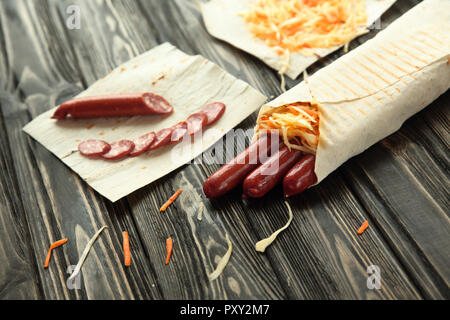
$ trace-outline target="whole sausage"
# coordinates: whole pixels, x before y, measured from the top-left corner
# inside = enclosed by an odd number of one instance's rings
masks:
[[[146,92],[146,93],[131,94],[109,95],[88,97],[76,98],[68,101],[60,105],[54,113],[52,118],[61,120],[66,118],[70,115],[71,118],[89,118],[110,117],[131,116],[157,114],[169,114],[173,112],[173,107],[162,97],[153,93]]]
[[[265,156],[276,150],[270,150],[273,148],[277,148],[278,144],[274,143],[272,144],[272,140],[279,139],[280,136],[267,133],[261,135],[259,139],[252,144],[245,150],[228,163],[224,165],[207,179],[204,183],[203,188],[206,197],[211,198],[216,198],[225,194],[240,184],[251,171],[258,167]]]
[[[299,194],[309,187],[318,181],[314,172],[315,162],[315,155],[306,155],[298,161],[286,175],[283,180],[283,188],[285,197],[288,197]]]
[[[256,169],[244,180],[243,187],[244,194],[252,198],[258,198],[262,197],[275,187],[281,180],[284,176],[301,157],[303,152],[296,150],[290,151],[287,146],[284,146],[276,153]]]
[[[226,109],[226,105],[220,102],[216,102],[205,105],[201,110],[201,112],[205,113],[207,115],[208,121],[207,119],[207,124],[208,126],[214,123],[221,118],[224,113]]]

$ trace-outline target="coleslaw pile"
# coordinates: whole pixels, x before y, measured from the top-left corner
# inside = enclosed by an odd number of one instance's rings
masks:
[[[345,44],[358,35],[365,27],[367,19],[365,0],[259,0],[250,6],[249,10],[240,14],[246,22],[252,34],[265,41],[268,46],[274,47],[280,56],[286,56],[286,51],[293,52],[299,52],[304,49],[315,48],[328,48],[333,46]],[[306,51],[301,54],[308,54]]]
[[[302,151],[306,153],[315,154],[319,140],[319,113],[317,105],[309,103],[295,103],[272,109],[270,113],[264,115],[259,119],[258,128],[260,130],[278,130],[281,134],[284,143],[288,148]]]

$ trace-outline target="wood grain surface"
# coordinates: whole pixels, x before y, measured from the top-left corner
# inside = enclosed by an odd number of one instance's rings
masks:
[[[292,223],[263,254],[254,251],[254,244],[286,223],[288,216],[280,187],[259,201],[241,200],[241,190],[236,190],[221,199],[208,201],[202,193],[202,182],[220,165],[190,164],[113,204],[95,192],[53,155],[23,132],[22,127],[36,116],[78,93],[122,63],[164,42],[169,42],[190,55],[200,54],[270,97],[280,95],[280,80],[275,72],[253,57],[211,37],[206,31],[196,1],[182,0],[60,0],[1,0],[0,5],[0,260],[0,299],[449,299],[450,260],[449,187],[449,114],[450,96],[448,92],[424,110],[406,122],[400,130],[346,163],[316,187],[288,201],[295,212]],[[108,226],[94,246],[82,270],[81,289],[69,289],[66,284],[68,267],[76,263],[90,237],[102,226]],[[227,249],[225,234],[229,235],[233,245],[233,253],[228,265],[218,280],[210,282],[207,278]],[[400,0],[381,18],[383,28],[420,1]],[[376,264],[381,270],[381,290],[372,290],[367,287],[367,267]],[[71,30],[66,27],[67,7],[77,5],[81,14],[81,30]],[[131,268],[123,267],[122,233],[125,229],[130,234]],[[69,238],[68,244],[54,250],[49,269],[42,268],[50,243],[65,237]],[[340,50],[316,63],[307,71],[311,74],[345,54]],[[163,214],[157,209],[179,188],[184,190],[178,200]],[[174,240],[174,251],[170,264],[164,265],[166,252],[165,241],[170,235]],[[254,127],[256,112],[237,127],[245,130]],[[352,49],[374,36],[377,29],[351,43]],[[355,232],[364,220],[369,220],[370,227],[361,237]],[[236,140],[236,150],[242,150],[249,142],[243,137]],[[204,203],[203,220],[197,219],[200,203]],[[288,79],[288,88],[302,81]]]

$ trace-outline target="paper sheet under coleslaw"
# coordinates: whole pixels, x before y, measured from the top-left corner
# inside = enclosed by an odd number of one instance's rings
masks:
[[[235,46],[255,56],[263,61],[268,65],[278,71],[285,74],[294,79],[308,67],[319,59],[338,49],[347,42],[357,36],[367,32],[365,28],[357,28],[358,30],[354,35],[340,39],[342,44],[329,47],[322,45],[316,48],[304,48],[301,53],[297,52],[291,52],[287,55],[285,50],[281,51],[285,53],[280,55],[280,47],[269,45],[265,41],[253,34],[243,16],[258,0],[211,0],[206,2],[200,2],[200,6],[205,24],[207,29],[210,34]],[[366,10],[366,27],[371,26],[396,0],[363,0]]]

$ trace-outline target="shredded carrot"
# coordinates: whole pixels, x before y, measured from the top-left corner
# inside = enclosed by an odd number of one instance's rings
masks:
[[[360,228],[359,228],[357,232],[359,236],[360,235],[369,227],[369,225],[368,221],[364,221]]]
[[[315,153],[318,147],[320,131],[319,124],[320,116],[319,114],[318,105],[309,103],[292,103],[276,108],[271,109],[270,113],[265,114],[259,121],[259,130],[277,130],[282,133],[283,142],[290,148],[302,151],[308,153]]]
[[[269,46],[273,47],[280,56],[286,51],[297,52],[310,48],[326,48],[347,43],[356,36],[367,22],[366,4],[364,0],[260,0],[252,2],[247,11],[240,14],[244,19],[250,32],[257,37],[263,40]],[[303,53],[307,55],[308,51]]]
[[[177,198],[182,192],[182,190],[180,189],[176,191],[174,195],[169,198],[169,199],[160,209],[161,212],[165,211]]]
[[[127,231],[123,231],[123,242],[124,260],[124,265],[126,266],[130,266],[131,264],[131,257],[129,243],[129,236]]]
[[[59,240],[53,243],[50,247],[44,264],[44,268],[46,268],[48,267],[51,256],[52,251],[53,249],[58,247],[66,243],[68,240],[66,237],[65,239]]]
[[[167,265],[169,263],[173,248],[173,241],[171,237],[169,237],[166,241],[167,255],[165,263]]]

